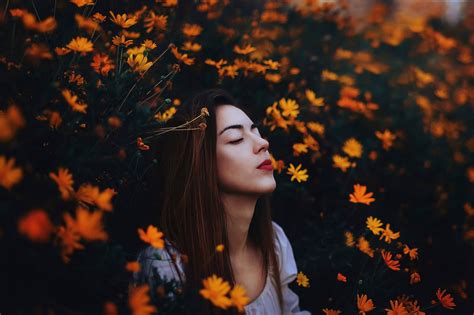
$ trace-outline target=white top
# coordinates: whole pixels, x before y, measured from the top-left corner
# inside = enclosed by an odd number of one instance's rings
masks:
[[[291,314],[304,315],[311,315],[310,311],[300,310],[298,295],[289,288],[288,284],[294,281],[297,275],[297,268],[291,244],[283,230],[276,222],[272,221],[273,227],[276,235],[275,246],[277,257],[279,261],[284,310],[283,315]],[[167,252],[163,249],[157,249],[149,246],[139,253],[137,260],[141,266],[141,272],[132,274],[135,280],[148,274],[151,274],[151,268],[155,268],[163,279],[175,279],[179,282],[179,277]],[[279,313],[279,309],[277,293],[270,275],[268,273],[265,286],[262,292],[256,299],[244,307],[247,315],[274,315]],[[177,266],[184,279],[184,270],[179,253],[176,257]],[[157,253],[162,257],[162,261],[153,257]],[[176,249],[172,248],[172,253],[177,253]]]

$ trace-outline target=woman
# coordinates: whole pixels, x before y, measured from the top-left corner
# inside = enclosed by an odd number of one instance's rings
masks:
[[[187,103],[180,106],[168,124],[177,128],[157,137],[158,173],[154,176],[158,181],[157,186],[160,190],[158,201],[161,214],[157,221],[165,237],[165,248],[161,250],[150,246],[140,252],[138,259],[142,267],[140,272],[133,275],[136,280],[151,282],[152,271],[156,271],[161,278],[179,280],[185,292],[198,292],[204,285],[202,280],[214,274],[229,282],[231,286],[239,283],[245,288],[249,301],[245,308],[246,314],[311,314],[300,310],[298,296],[288,288],[288,284],[296,279],[297,270],[291,245],[281,227],[271,219],[269,196],[276,186],[270,161],[269,142],[260,135],[258,128],[249,117],[245,108],[241,106],[226,92],[220,89],[210,89],[197,94]],[[202,314],[237,314],[236,308],[230,307],[225,310],[216,307],[201,296]],[[223,245],[224,251],[216,251],[217,245]]]

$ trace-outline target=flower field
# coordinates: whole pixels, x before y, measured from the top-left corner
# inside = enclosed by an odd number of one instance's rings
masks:
[[[163,249],[164,243],[153,203],[153,175],[157,156],[166,154],[153,141],[171,131],[165,124],[192,94],[206,88],[221,87],[250,107],[262,134],[268,139],[277,187],[272,196],[273,216],[290,238],[298,268],[297,280],[289,286],[300,296],[300,305],[314,314],[472,314],[474,307],[474,3],[460,0],[457,19],[448,19],[449,1],[340,1],[122,0],[5,0],[0,5],[0,91],[0,261],[0,314],[176,314],[187,305],[176,285],[158,280],[156,287],[129,285],[131,274],[142,267],[135,261],[138,248],[144,244]],[[230,284],[215,274],[205,278],[198,294],[219,309],[241,311],[248,301],[243,286]],[[195,120],[203,121],[196,127],[182,126],[196,132],[205,128],[209,114],[205,109]],[[218,245],[216,255],[227,249]]]

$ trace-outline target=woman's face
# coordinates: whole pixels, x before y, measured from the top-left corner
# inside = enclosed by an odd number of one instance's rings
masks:
[[[232,105],[221,105],[216,107],[216,118],[217,134],[216,153],[218,178],[220,189],[226,192],[233,193],[246,193],[258,195],[271,192],[276,188],[276,184],[273,174],[273,169],[269,170],[256,168],[265,160],[270,159],[269,146],[268,141],[262,138],[257,127],[252,128],[253,122],[242,110]]]

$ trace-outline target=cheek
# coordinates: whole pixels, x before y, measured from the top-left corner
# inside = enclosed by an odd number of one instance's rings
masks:
[[[249,178],[252,174],[253,168],[252,161],[243,154],[243,150],[233,150],[230,148],[226,148],[227,150],[218,150],[216,155],[217,161],[217,170],[220,183],[224,186],[239,186],[239,184],[244,184]]]

